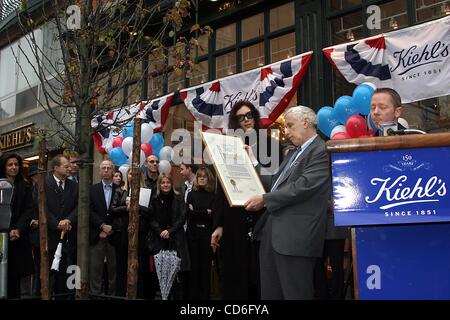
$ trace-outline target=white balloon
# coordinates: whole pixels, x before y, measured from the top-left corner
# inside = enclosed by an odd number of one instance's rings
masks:
[[[372,83],[368,82],[363,82],[365,83],[361,83],[367,85],[371,87],[375,90],[377,89],[376,85]]]
[[[174,155],[174,151],[173,151],[172,147],[168,146],[163,146],[165,147],[161,148],[159,155],[160,159],[163,160],[172,161]]]
[[[124,164],[119,167],[119,170],[122,174],[122,178],[124,182],[126,178],[127,180],[127,175],[128,169],[131,167],[127,164]]]
[[[161,160],[159,163],[159,171],[160,173],[164,173],[168,175],[170,174],[171,170],[171,165],[169,161],[165,160]]]
[[[145,154],[141,149],[140,151],[140,165],[143,165],[145,161],[146,157],[145,158]],[[133,152],[130,152],[130,153],[129,157],[128,162],[131,166],[132,163],[132,160]]]
[[[128,156],[130,156],[131,150],[132,152],[133,142],[133,137],[126,137],[122,142],[122,149],[124,153]]]
[[[331,132],[330,137],[333,137],[336,133],[341,132],[346,132],[346,127],[343,125],[339,125],[335,127],[334,127]]]
[[[151,125],[147,123],[143,123],[141,126],[141,143],[144,143],[149,142],[153,135],[153,129]]]
[[[405,129],[408,129],[409,127],[409,125],[407,121],[403,118],[398,118],[398,123],[402,125]]]

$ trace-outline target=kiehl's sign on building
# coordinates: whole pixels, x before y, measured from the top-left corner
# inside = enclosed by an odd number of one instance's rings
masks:
[[[28,124],[7,132],[0,135],[0,151],[7,151],[17,149],[24,147],[31,146],[33,141],[33,130],[34,126],[33,123]]]

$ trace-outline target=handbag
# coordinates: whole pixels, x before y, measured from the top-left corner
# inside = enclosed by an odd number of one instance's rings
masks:
[[[145,242],[145,246],[147,249],[150,255],[154,255],[156,254],[160,251],[159,238],[160,237],[156,237],[153,231],[149,231],[146,237]]]

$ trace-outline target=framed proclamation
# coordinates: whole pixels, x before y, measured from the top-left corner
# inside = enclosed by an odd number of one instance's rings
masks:
[[[247,153],[244,148],[244,145],[240,137],[231,136],[214,133],[203,132],[202,136],[210,157],[218,176],[230,206],[243,206],[246,201],[253,195],[260,195],[265,193],[264,188],[254,167]]]

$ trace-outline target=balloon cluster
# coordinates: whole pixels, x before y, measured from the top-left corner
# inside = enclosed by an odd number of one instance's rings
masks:
[[[363,116],[369,115],[370,113],[371,98],[376,88],[373,84],[367,82],[361,84],[356,87],[351,96],[342,96],[337,99],[333,107],[326,106],[321,108],[318,112],[318,127],[321,132],[328,137],[334,140],[341,139],[364,137],[374,136],[373,130],[368,130],[366,120]]]
[[[170,161],[173,159],[173,152],[172,148],[168,146],[164,146],[164,139],[160,133],[154,133],[151,125],[147,123],[143,123],[141,127],[141,135],[140,139],[141,143],[140,148],[140,166],[144,165],[146,158],[152,154],[156,156],[161,160],[159,166],[159,171],[169,173],[171,169]],[[112,141],[112,149],[109,150],[109,157],[115,165],[120,167],[119,169],[125,178],[126,173],[132,162],[132,156],[134,124],[135,123],[131,122],[123,127],[121,133]]]

